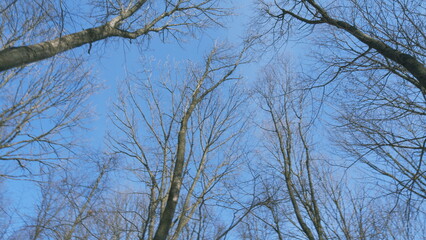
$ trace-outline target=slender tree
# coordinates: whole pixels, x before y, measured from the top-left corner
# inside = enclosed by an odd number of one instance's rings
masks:
[[[314,42],[325,51],[316,54],[318,61],[324,68],[311,86],[318,87],[333,85],[338,93],[332,101],[332,107],[337,110],[336,118],[338,119],[336,139],[349,154],[357,161],[363,162],[377,173],[377,180],[386,181],[387,189],[398,194],[402,193],[410,199],[417,198],[425,199],[425,166],[424,162],[425,140],[424,117],[426,85],[426,59],[424,2],[420,1],[371,1],[367,0],[326,3],[321,1],[310,0],[306,1],[276,1],[272,3],[261,1],[262,12],[266,14],[267,21],[264,26],[274,34],[275,39],[291,35],[298,26],[308,34],[314,34],[322,40]],[[388,186],[395,186],[391,190]]]
[[[263,74],[256,89],[259,107],[263,109],[267,118],[260,125],[265,135],[262,141],[264,151],[258,168],[259,174],[258,183],[260,187],[259,194],[264,201],[261,207],[254,209],[241,227],[244,233],[241,237],[288,239],[286,238],[309,239],[396,239],[401,238],[414,239],[424,237],[423,232],[414,233],[418,229],[422,229],[421,225],[410,219],[403,213],[396,210],[404,206],[393,196],[386,198],[377,198],[376,191],[380,191],[376,185],[364,185],[346,169],[338,165],[339,159],[328,158],[320,155],[320,151],[329,151],[330,149],[318,149],[319,146],[312,144],[313,140],[324,141],[321,137],[313,137],[318,131],[316,127],[319,103],[312,99],[316,92],[306,88],[310,83],[304,80],[285,60],[279,58],[263,69]],[[396,231],[392,226],[399,226]],[[383,202],[389,203],[383,207]],[[425,216],[421,213],[420,219]]]
[[[136,80],[130,81],[113,115],[114,124],[123,138],[117,138],[115,134],[110,137],[113,151],[136,161],[130,169],[141,182],[143,194],[147,196],[145,218],[142,224],[134,223],[140,227],[140,237],[151,239],[177,239],[188,224],[206,204],[220,198],[221,191],[213,191],[234,171],[241,152],[237,151],[237,137],[241,135],[241,128],[244,122],[237,114],[243,100],[237,90],[222,91],[223,96],[219,96],[223,86],[236,81],[235,72],[238,65],[242,63],[244,51],[235,55],[230,49],[218,44],[205,59],[204,65],[198,67],[190,63],[184,75],[166,71],[161,67],[162,73],[158,76],[156,71],[148,72],[146,81]],[[161,80],[151,81],[156,75]],[[143,128],[149,134],[143,134]]]

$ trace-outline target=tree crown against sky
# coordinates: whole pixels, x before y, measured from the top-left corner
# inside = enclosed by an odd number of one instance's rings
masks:
[[[309,0],[310,1],[260,1],[260,12],[264,14],[262,25],[273,41],[290,38],[297,32],[307,39],[311,35],[318,39],[310,43],[319,47],[319,51],[313,50],[317,64],[322,72],[318,75],[312,77],[312,87],[324,87],[340,93],[334,95],[332,108],[336,109],[335,116],[336,133],[335,137],[342,147],[358,161],[363,162],[383,176],[391,182],[396,182],[396,191],[406,191],[424,199],[424,169],[423,158],[425,134],[424,124],[425,78],[426,74],[424,31],[424,1],[351,1],[329,2]]]
[[[218,1],[210,0],[190,1],[186,0],[168,1],[150,1],[146,0],[132,1],[83,2],[82,4],[92,8],[88,16],[82,16],[78,13],[70,12],[66,3],[62,1],[55,1],[41,0],[39,1],[7,1],[1,7],[0,11],[4,20],[2,29],[2,48],[0,52],[0,71],[6,70],[52,57],[60,53],[88,44],[89,46],[88,52],[89,54],[93,43],[110,38],[118,38],[133,39],[137,42],[142,42],[153,34],[161,34],[163,38],[174,38],[179,41],[184,35],[188,35],[208,26],[219,24],[220,18],[229,15],[227,8],[218,5]],[[67,28],[78,25],[72,29]]]
[[[188,39],[223,36],[217,29],[207,30],[207,26],[227,26],[226,16],[234,12],[224,1],[159,1],[139,0],[93,1],[84,5],[63,1],[43,0],[31,1],[10,0],[0,3],[2,47],[0,54],[1,77],[0,148],[1,179],[28,179],[40,181],[23,183],[41,194],[28,200],[37,207],[14,214],[14,203],[0,208],[1,227],[0,236],[9,239],[283,239],[422,239],[426,237],[425,194],[425,166],[423,159],[426,141],[424,123],[425,97],[423,71],[425,60],[423,1],[379,1],[365,0],[325,1],[303,0],[272,1],[260,0],[253,1],[260,14],[252,17],[249,33],[256,33],[249,40],[244,39],[232,49],[218,43],[204,51],[205,43],[191,42],[179,57],[182,61],[165,60],[158,69],[151,65],[150,54],[164,53],[165,46],[173,50],[181,48]],[[96,71],[114,72],[120,64],[128,66],[110,84],[119,88],[110,98],[107,143],[101,151],[94,150],[89,142],[83,142],[93,131],[88,129],[77,135],[88,116],[87,100],[96,88]],[[293,63],[285,52],[274,51],[295,38],[310,46],[312,59],[304,55]],[[114,56],[114,63],[103,68],[92,56],[100,51],[111,52],[117,43],[129,46],[125,64],[118,62],[122,54]],[[242,48],[254,40],[268,63],[259,71],[262,60],[245,68],[240,64],[262,54]],[[150,40],[169,42],[169,45],[147,45]],[[15,201],[14,196],[1,195],[0,200]],[[96,142],[105,141],[101,136],[93,136]],[[193,57],[201,60],[197,64],[187,59]],[[135,61],[140,54],[144,61]]]

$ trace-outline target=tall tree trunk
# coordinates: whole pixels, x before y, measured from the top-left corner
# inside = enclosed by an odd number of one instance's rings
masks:
[[[161,216],[158,228],[154,236],[154,240],[165,240],[169,233],[172,223],[179,197],[182,184],[183,173],[185,160],[186,137],[188,121],[194,109],[198,102],[194,97],[189,108],[186,112],[182,120],[178,137],[178,145],[175,164],[173,172],[173,176],[166,205],[164,211]]]

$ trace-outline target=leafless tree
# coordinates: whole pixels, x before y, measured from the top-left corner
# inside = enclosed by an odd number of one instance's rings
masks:
[[[312,135],[316,133],[315,124],[317,115],[317,108],[312,97],[314,92],[306,88],[310,83],[303,80],[285,60],[280,59],[274,61],[264,69],[262,77],[256,90],[259,100],[259,105],[267,115],[267,119],[260,124],[265,134],[263,142],[265,153],[261,159],[259,181],[263,187],[261,194],[265,200],[261,207],[252,211],[241,227],[244,234],[254,238],[299,239],[411,239],[424,238],[423,232],[413,233],[421,224],[406,218],[404,214],[398,210],[402,206],[397,203],[395,198],[380,199],[376,197],[374,188],[359,186],[360,181],[349,177],[344,173],[346,169],[342,167],[336,167],[337,163],[320,155],[313,145]],[[396,230],[392,226],[404,226]],[[387,202],[385,207],[383,202]]]
[[[40,239],[90,239],[93,233],[89,226],[97,214],[98,204],[102,203],[102,196],[106,194],[105,189],[105,184],[107,180],[107,176],[114,166],[114,157],[108,156],[101,157],[96,156],[87,156],[88,160],[80,161],[78,165],[70,166],[56,172],[50,170],[48,175],[45,175],[43,181],[38,182],[40,193],[40,202],[38,202],[33,216],[28,213],[19,213],[23,216],[22,221],[24,225],[15,232],[8,232],[9,238],[4,239],[17,239],[22,238],[35,240]],[[16,220],[15,224],[19,224]]]
[[[143,0],[133,1],[89,1],[81,5],[87,4],[86,8],[92,8],[91,13],[86,16],[78,16],[88,11],[82,7],[73,9],[63,1],[39,0],[35,1],[21,0],[7,0],[0,5],[0,13],[2,18],[0,30],[2,45],[0,52],[0,71],[6,70],[52,57],[58,54],[84,45],[89,44],[89,54],[93,42],[115,37],[129,39],[140,39],[149,37],[154,33],[159,33],[163,36],[171,36],[180,41],[179,37],[205,26],[218,22],[219,18],[228,14],[227,10],[218,5],[218,1],[208,0],[192,1],[188,0],[162,1]],[[71,27],[76,25],[81,27]]]
[[[415,86],[424,93],[426,86],[425,45],[423,40],[425,36],[424,30],[425,24],[423,11],[425,10],[424,1],[376,1],[366,0],[356,1],[350,0],[331,3],[321,3],[314,0],[300,1],[292,0],[270,2],[268,1],[260,1],[261,10],[268,15],[271,30],[275,32],[277,37],[290,30],[296,28],[299,24],[311,29],[325,25],[330,29],[339,31],[328,32],[330,38],[334,40],[334,44],[346,50],[346,54],[354,55],[353,59],[344,61],[340,66],[354,67],[354,65],[363,69],[379,68],[401,77]],[[345,53],[341,53],[340,60],[345,60]]]
[[[231,50],[219,44],[207,55],[203,67],[190,63],[183,74],[165,70],[170,68],[169,63],[160,67],[160,73],[154,71],[145,73],[146,80],[130,80],[113,115],[113,123],[120,132],[110,136],[113,152],[126,156],[131,160],[131,170],[139,183],[139,191],[146,205],[142,222],[133,223],[139,227],[139,239],[179,239],[182,231],[189,222],[200,218],[201,222],[204,215],[197,215],[209,202],[224,201],[225,193],[220,186],[236,169],[242,152],[238,150],[238,136],[242,134],[242,129],[245,121],[238,111],[243,99],[236,88],[226,87],[229,83],[235,86],[238,77],[234,77],[237,66],[242,63],[245,49],[240,53],[234,55]]]
[[[278,174],[273,177],[281,180],[285,187],[286,197],[291,204],[291,214],[295,216],[294,224],[298,227],[307,239],[329,239],[324,229],[321,211],[319,210],[318,198],[315,187],[316,183],[314,177],[313,168],[315,159],[311,156],[311,152],[306,133],[313,121],[307,118],[311,116],[305,116],[306,107],[304,104],[306,96],[297,88],[301,88],[294,79],[298,77],[293,75],[288,64],[283,61],[277,61],[277,67],[270,67],[265,70],[263,78],[259,86],[258,93],[261,99],[261,107],[269,116],[270,120],[268,125],[264,127],[266,131],[270,133],[270,139],[265,145],[273,160],[277,169]],[[276,227],[275,230],[281,238],[279,227],[279,221],[274,205],[275,198],[271,198],[271,202],[266,204],[271,210]]]
[[[38,170],[34,166],[39,164],[52,165],[59,164],[58,159],[68,158],[70,154],[70,149],[75,146],[74,131],[81,127],[82,121],[88,117],[90,109],[85,109],[82,105],[94,90],[95,85],[85,68],[81,66],[81,61],[74,63],[53,60],[49,64],[40,66],[36,68],[32,67],[1,73],[0,88],[0,159],[2,169],[0,173],[0,177],[18,177],[29,173],[38,174]]]
[[[310,0],[306,1],[275,1],[271,3],[261,0],[262,11],[268,15],[265,26],[275,34],[276,39],[283,36],[298,28],[321,37],[322,40],[316,43],[325,50],[317,54],[319,62],[327,67],[317,79],[324,82],[320,86],[328,85],[334,80],[339,79],[338,87],[339,93],[332,103],[340,116],[338,128],[343,138],[337,137],[344,149],[357,160],[365,163],[378,173],[377,178],[396,187],[390,190],[399,194],[403,193],[411,200],[414,196],[424,200],[426,179],[424,162],[425,140],[424,117],[426,80],[425,28],[424,1],[372,1],[368,0],[356,1],[342,1],[330,3]],[[336,103],[341,104],[336,109]]]
[[[382,84],[372,76],[366,76],[370,81],[363,81],[359,79],[354,79],[354,84],[346,84],[345,96],[340,95],[336,97],[339,102],[339,112],[337,129],[340,134],[334,138],[339,140],[339,145],[359,161],[365,163],[375,171],[380,173],[379,178],[382,186],[391,192],[395,192],[412,200],[426,198],[426,166],[424,162],[424,155],[426,138],[424,129],[425,117],[425,101],[415,88],[408,86],[404,82],[388,78],[387,84]],[[351,98],[351,102],[344,98]]]

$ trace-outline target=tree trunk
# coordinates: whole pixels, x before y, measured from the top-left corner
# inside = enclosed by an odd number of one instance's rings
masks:
[[[114,36],[118,36],[120,32],[119,30],[115,29],[108,25],[103,25],[98,27],[88,29],[61,37],[48,41],[28,46],[7,48],[0,51],[0,72],[16,67],[46,59],[55,56],[56,54],[64,52],[71,49],[79,47],[85,44],[92,43]]]
[[[189,108],[186,112],[182,120],[178,137],[178,145],[175,164],[173,172],[173,176],[166,205],[164,211],[161,215],[159,225],[155,234],[154,240],[165,240],[169,233],[172,223],[179,197],[182,184],[182,177],[184,168],[185,158],[186,136],[188,121],[195,107],[199,100],[193,99]],[[198,91],[196,91],[195,96]]]

